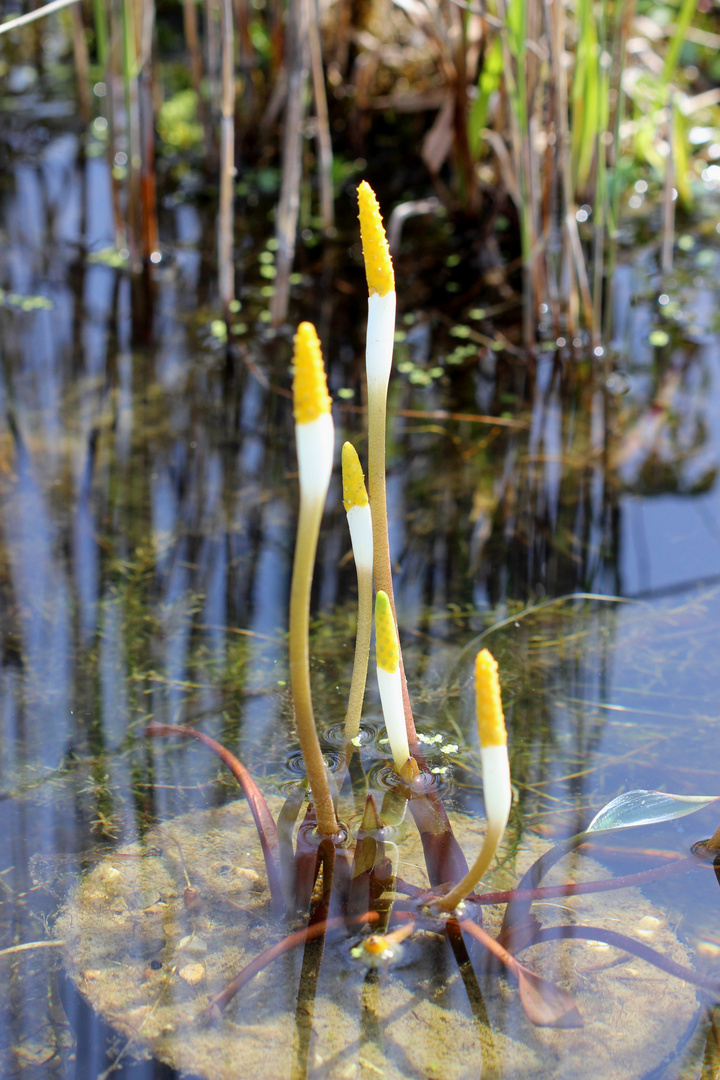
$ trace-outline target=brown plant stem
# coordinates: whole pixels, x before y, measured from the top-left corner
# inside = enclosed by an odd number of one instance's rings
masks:
[[[173,725],[151,722],[145,729],[146,736],[155,737],[174,735],[196,739],[216,754],[230,770],[240,785],[247,799],[258,833],[263,853],[274,912],[279,915],[285,913],[285,907],[279,863],[279,845],[275,823],[262,794],[247,770],[237,758],[221,744],[203,732],[184,725]]]
[[[410,798],[409,807],[421,837],[428,875],[431,886],[437,887],[449,881],[456,882],[463,878],[468,871],[468,866],[463,852],[454,834],[444,806],[436,791],[419,797],[415,791],[415,797]]]
[[[225,988],[211,1000],[206,1010],[207,1019],[216,1019],[235,995],[261,971],[280,956],[333,929],[345,926],[347,922],[357,925],[378,921],[378,913],[370,911],[347,919],[342,916],[336,916],[296,931],[262,952],[243,968]]]
[[[689,856],[663,866],[619,877],[576,883],[571,882],[555,886],[540,887],[532,889],[517,889],[469,896],[473,903],[483,905],[490,905],[524,901],[540,900],[575,895],[589,894],[637,886],[704,865],[694,856]]]
[[[226,320],[229,320],[230,305],[234,298],[233,234],[234,230],[233,210],[235,170],[235,114],[236,86],[234,72],[234,28],[232,0],[222,0],[222,43],[220,173],[220,194],[218,244],[218,269],[220,297]]]

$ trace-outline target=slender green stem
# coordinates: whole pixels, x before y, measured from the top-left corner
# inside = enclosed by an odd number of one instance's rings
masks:
[[[373,610],[373,577],[371,569],[359,567],[357,572],[358,584],[358,610],[355,655],[347,710],[345,719],[344,738],[346,745],[358,735],[367,677]]]
[[[388,595],[397,629],[397,618],[394,597],[391,566],[387,514],[385,463],[386,443],[386,386],[370,383],[368,389],[368,489],[372,520],[373,542],[373,569],[376,591],[384,591]],[[406,727],[410,746],[418,743],[408,691],[401,648],[399,645],[399,656]]]
[[[109,48],[109,43],[107,19],[105,7],[103,0],[93,0],[93,11],[95,35],[96,55],[98,63],[104,78],[106,74],[107,61]]]
[[[697,5],[697,0],[682,0],[674,33],[667,52],[662,74],[662,79],[666,86],[673,78],[676,71],[681,50],[685,40],[686,33],[694,15]]]
[[[315,724],[310,687],[308,624],[312,578],[324,500],[305,498],[301,495],[298,527],[292,577],[289,622],[289,668],[297,731],[311,789],[319,832],[324,835],[335,835],[338,831],[337,820]]]

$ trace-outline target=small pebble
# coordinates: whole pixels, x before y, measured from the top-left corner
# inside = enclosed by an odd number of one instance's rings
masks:
[[[642,918],[638,923],[636,927],[636,932],[640,937],[649,938],[653,937],[661,925],[661,921],[656,917],[648,915]]]
[[[720,946],[717,942],[706,940],[698,940],[696,944],[696,949],[698,956],[715,959],[720,955]]]
[[[97,877],[99,880],[108,884],[118,884],[122,877],[121,872],[116,867],[110,866],[101,866],[97,873]]]
[[[200,938],[192,934],[184,937],[178,942],[177,949],[186,951],[190,953],[202,954],[207,952],[207,944]]]
[[[186,965],[180,969],[178,973],[180,978],[190,986],[194,986],[200,983],[205,978],[205,970],[203,965],[199,963],[194,963]]]

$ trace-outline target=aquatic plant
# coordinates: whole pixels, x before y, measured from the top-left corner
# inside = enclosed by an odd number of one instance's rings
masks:
[[[297,731],[312,793],[318,828],[323,835],[333,835],[339,831],[314,720],[310,686],[308,628],[311,583],[321,519],[332,470],[334,429],[323,363],[316,331],[311,323],[300,324],[295,340],[293,394],[300,493],[300,509],[291,585],[289,650],[290,676]]]
[[[482,849],[470,871],[440,902],[441,910],[452,911],[478,885],[491,862],[504,833],[510,812],[512,797],[507,749],[507,738],[496,661],[486,648],[477,653],[475,664],[475,683],[477,718],[484,786],[484,799],[487,827]]]
[[[649,792],[629,792],[602,809],[584,831],[545,853],[514,888],[499,893],[477,892],[503,837],[511,806],[510,773],[498,665],[486,648],[475,657],[475,696],[487,825],[481,850],[470,870],[451,827],[432,774],[425,767],[408,700],[392,594],[384,478],[384,423],[394,324],[394,280],[377,204],[368,185],[361,185],[361,223],[369,286],[368,361],[370,451],[368,500],[358,456],[348,443],[343,448],[343,492],[358,569],[360,612],[352,690],[344,727],[346,744],[337,786],[325,765],[314,718],[310,684],[308,622],[311,586],[321,517],[330,479],[333,455],[333,422],[319,341],[313,325],[302,322],[295,338],[293,383],[300,503],[290,603],[290,671],[294,713],[307,779],[290,794],[276,824],[257,785],[232,753],[198,729],[152,723],[146,731],[150,736],[180,735],[201,741],[228,765],[246,794],[261,842],[274,914],[281,919],[302,915],[306,925],[288,931],[247,965],[207,1004],[207,1018],[217,1022],[229,1001],[262,969],[286,951],[318,942],[331,930],[364,932],[347,946],[353,960],[373,971],[399,962],[407,939],[420,929],[446,935],[468,984],[476,967],[500,965],[518,981],[522,1005],[533,1024],[567,1027],[583,1024],[578,1008],[568,992],[522,965],[516,953],[544,941],[587,938],[610,943],[698,986],[716,991],[719,981],[698,974],[621,933],[583,925],[541,927],[530,914],[534,900],[624,888],[703,865],[703,859],[715,859],[719,843],[716,836],[679,862],[620,878],[542,887],[545,871],[567,853],[615,830],[676,818],[712,803],[715,797],[685,797]],[[362,752],[357,735],[367,668],[371,596],[370,567],[374,567],[377,674],[395,779],[379,810],[362,772],[351,780],[355,798],[362,798],[362,821],[355,837],[349,837],[337,818],[338,788],[345,784],[355,752]],[[422,890],[399,877],[387,841],[386,825],[402,818],[409,807],[422,838],[429,888]],[[482,907],[489,904],[506,904],[502,930],[496,939],[482,925]],[[469,962],[467,939],[480,943],[485,953]],[[309,800],[301,827],[294,828],[309,789]],[[473,993],[483,997],[475,981]]]
[[[373,555],[372,522],[368,496],[361,465],[356,449],[347,441],[342,448],[343,501],[346,512],[358,582],[358,607],[356,640],[351,684],[345,721],[344,737],[346,745],[358,737],[365,689],[372,627],[373,581]]]

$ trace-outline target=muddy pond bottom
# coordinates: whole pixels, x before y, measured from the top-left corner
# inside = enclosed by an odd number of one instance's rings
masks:
[[[548,943],[523,956],[524,963],[572,993],[584,1018],[584,1028],[568,1031],[534,1027],[522,1011],[517,985],[503,973],[487,970],[484,949],[470,950],[483,997],[472,1004],[445,936],[420,930],[407,942],[402,964],[374,974],[355,966],[349,950],[358,941],[344,930],[329,933],[323,954],[309,955],[310,978],[318,977],[315,1001],[302,995],[303,949],[280,956],[239,992],[215,1024],[206,1020],[207,1003],[255,956],[288,932],[270,913],[261,849],[244,800],[223,807],[180,817],[154,830],[144,841],[114,852],[83,877],[56,923],[55,934],[64,941],[65,1001],[112,1034],[101,1066],[153,1058],[185,1077],[225,1080],[256,1076],[271,1080],[287,1080],[305,1070],[310,1077],[344,1080],[382,1075],[393,1080],[438,1076],[455,1080],[484,1077],[578,1077],[614,1080],[660,1076],[686,1043],[697,1022],[698,1005],[694,988],[608,945],[580,942]],[[579,921],[624,930],[682,964],[689,958],[663,913],[634,888],[615,893],[567,897],[537,910],[549,925]],[[528,835],[511,861],[486,884],[506,888],[548,847],[546,842]],[[421,839],[411,830],[399,851],[398,875],[425,888]],[[454,815],[452,825],[466,852],[479,849],[483,823]],[[605,876],[599,864],[584,857],[572,861],[572,880],[591,880]],[[484,908],[484,928],[496,934],[504,909]],[[547,884],[565,880],[562,867],[553,869]],[[197,892],[198,903],[187,905],[186,888]],[[88,1045],[88,1032],[80,1030],[79,1045]],[[280,800],[269,800],[274,813]]]

